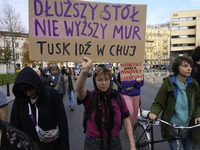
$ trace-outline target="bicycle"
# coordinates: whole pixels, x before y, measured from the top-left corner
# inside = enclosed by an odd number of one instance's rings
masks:
[[[161,122],[175,129],[175,137],[172,139],[170,140],[176,140],[177,148],[177,150],[181,150],[181,137],[179,133],[184,129],[188,129],[189,130],[194,129],[200,127],[200,124],[194,125],[195,126],[186,127],[175,124],[171,124],[163,120],[157,118],[156,122],[155,123],[148,118],[149,111],[140,109],[139,113],[140,113],[137,118],[136,122],[134,126],[133,131],[135,141],[136,149],[139,150],[154,150],[154,145],[155,143],[166,142],[165,140],[154,140],[153,135],[153,126],[156,125],[156,126],[160,125],[160,121]],[[184,133],[187,134],[187,132]]]

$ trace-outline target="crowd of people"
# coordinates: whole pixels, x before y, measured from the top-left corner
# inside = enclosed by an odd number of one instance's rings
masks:
[[[87,57],[83,57],[83,60],[80,74],[78,76],[73,68],[60,67],[56,64],[52,64],[48,67],[43,69],[41,65],[39,68],[24,67],[18,74],[13,87],[13,92],[15,99],[12,108],[10,120],[8,120],[8,102],[4,92],[0,87],[0,148],[5,149],[56,150],[70,150],[68,122],[63,102],[63,98],[68,95],[70,109],[74,112],[75,94],[77,95],[77,101],[78,105],[84,104],[84,115],[83,122],[85,135],[84,146],[84,150],[123,150],[119,134],[123,126],[125,130],[126,137],[130,144],[130,150],[136,150],[133,132],[133,127],[138,114],[139,102],[141,99],[141,89],[144,84],[144,76],[130,81],[120,81],[120,73],[116,76],[114,66],[96,65],[92,72],[93,76],[93,84],[94,88],[92,91],[85,88],[85,85],[89,72],[92,68],[92,61]],[[189,58],[184,56],[180,56],[174,59],[171,67],[173,74],[165,77],[150,108],[149,119],[154,121],[162,112],[161,119],[170,123],[175,124],[191,126],[200,122],[200,92],[199,83],[200,79],[199,75],[200,69],[200,47],[196,47],[192,57],[193,61]],[[193,145],[200,144],[200,128],[193,131],[188,131],[186,136],[181,141],[181,145],[184,150],[192,150]],[[173,138],[169,133],[171,128],[161,126],[161,132],[163,139],[169,142],[171,150],[176,149],[176,142]],[[117,86],[118,90],[113,87],[114,82]]]

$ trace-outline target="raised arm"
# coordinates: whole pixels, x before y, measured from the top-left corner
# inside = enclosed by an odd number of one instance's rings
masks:
[[[87,91],[85,87],[85,85],[89,71],[92,67],[92,62],[88,57],[84,57],[82,58],[86,61],[82,62],[82,64],[81,71],[78,78],[76,82],[76,86],[75,88],[77,96],[77,97],[80,101],[84,99],[87,93]]]

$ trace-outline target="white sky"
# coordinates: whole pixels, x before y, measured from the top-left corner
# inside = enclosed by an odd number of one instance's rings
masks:
[[[200,10],[200,0],[170,0],[166,1],[158,0],[89,0],[94,2],[113,3],[117,3],[136,4],[143,4],[147,5],[147,24],[150,25],[159,24],[164,23],[170,20],[170,12],[183,11],[196,10]],[[23,23],[26,28],[27,32],[28,30],[28,0],[6,0],[11,4],[12,4],[16,11],[17,12],[21,14],[21,18]],[[2,4],[3,4],[4,0],[0,0],[0,8]],[[29,0],[31,1],[33,0]]]

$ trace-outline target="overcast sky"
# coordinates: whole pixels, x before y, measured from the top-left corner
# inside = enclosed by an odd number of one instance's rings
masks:
[[[165,22],[170,21],[170,12],[183,11],[196,10],[200,10],[200,0],[170,0],[166,1],[156,0],[89,0],[94,2],[113,3],[122,3],[122,2],[126,4],[143,4],[147,5],[147,24],[150,25],[165,23]],[[28,30],[28,0],[6,0],[11,4],[12,4],[16,11],[21,14],[21,18],[23,23],[26,28],[27,32]],[[3,4],[4,0],[0,0],[0,6]],[[33,0],[29,0],[31,1]]]

